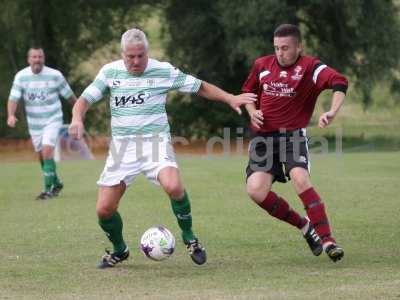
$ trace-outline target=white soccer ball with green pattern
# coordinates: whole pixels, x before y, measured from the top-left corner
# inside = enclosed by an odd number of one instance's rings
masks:
[[[153,260],[160,261],[165,259],[172,255],[174,251],[175,247],[175,239],[173,234],[166,228],[162,226],[156,226],[150,228],[144,232],[141,238],[140,243],[140,249],[145,256]]]

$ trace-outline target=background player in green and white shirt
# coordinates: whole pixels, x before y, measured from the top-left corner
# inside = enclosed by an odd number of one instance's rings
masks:
[[[122,235],[122,219],[117,210],[119,202],[126,189],[139,174],[143,174],[151,181],[162,186],[170,198],[173,212],[182,231],[182,238],[187,247],[192,260],[197,264],[206,263],[206,252],[193,232],[190,202],[181,180],[170,137],[170,132],[165,106],[167,93],[172,90],[189,93],[196,93],[208,99],[224,102],[240,113],[240,105],[253,103],[257,95],[250,93],[234,96],[213,85],[182,72],[166,62],[160,62],[148,57],[148,42],[144,33],[137,29],[131,29],[124,33],[121,39],[122,59],[106,65],[101,69],[92,84],[87,87],[73,108],[73,117],[69,133],[77,138],[82,137],[84,116],[90,105],[102,99],[106,94],[110,94],[112,141],[106,164],[98,182],[99,190],[96,208],[99,224],[113,244],[114,252],[104,255],[99,265],[100,268],[111,267],[129,257],[129,251]]]
[[[54,159],[54,148],[57,142],[58,134],[63,122],[63,116],[60,96],[69,100],[72,106],[76,101],[76,97],[61,72],[44,65],[45,61],[45,56],[42,48],[30,48],[28,52],[28,62],[29,66],[19,71],[15,76],[9,97],[8,106],[8,114],[7,125],[14,128],[17,121],[15,114],[18,104],[22,99],[24,102],[28,126],[34,149],[38,154],[44,177],[44,190],[36,199],[48,199],[59,194],[63,186],[56,173],[56,165]]]

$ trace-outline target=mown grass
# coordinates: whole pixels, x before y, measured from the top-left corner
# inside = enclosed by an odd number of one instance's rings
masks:
[[[161,190],[140,178],[128,191],[121,203],[120,210],[124,220],[124,233],[133,255],[127,263],[110,270],[97,270],[95,266],[108,242],[98,226],[94,209],[97,190],[95,182],[103,166],[103,161],[62,162],[58,168],[66,187],[59,199],[41,202],[33,200],[42,185],[38,164],[33,162],[15,163],[3,163],[0,170],[0,299],[358,299],[399,299],[400,266],[398,202],[399,152],[381,152],[377,153],[354,153],[341,155],[312,155],[312,180],[326,203],[335,236],[346,252],[343,260],[335,265],[325,256],[313,257],[300,234],[285,224],[275,221],[247,199],[244,189],[244,177],[245,157],[211,158],[196,156],[181,156],[180,163],[185,184],[191,196],[195,230],[207,248],[209,260],[207,264],[199,267],[192,263],[179,239],[179,230],[170,208],[168,200]],[[136,249],[142,231],[154,224],[164,224],[174,233],[178,240],[176,251],[169,260],[159,263],[148,260]],[[288,199],[297,210],[303,210],[290,185],[277,184],[273,189]]]

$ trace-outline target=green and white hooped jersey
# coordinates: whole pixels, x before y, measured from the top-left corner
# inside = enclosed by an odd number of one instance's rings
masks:
[[[95,79],[83,92],[82,97],[91,104],[101,100],[108,92],[110,93],[111,125],[112,137],[122,137],[142,135],[152,135],[162,133],[169,133],[170,129],[165,107],[167,93],[172,90],[189,93],[196,93],[199,89],[202,81],[190,75],[185,74],[167,62],[161,62],[154,59],[149,59],[148,64],[144,72],[139,75],[135,75],[128,72],[124,64],[123,60],[114,61],[102,67]]]
[[[29,131],[31,135],[41,135],[45,126],[54,123],[62,125],[63,119],[62,108],[59,95],[66,99],[70,98],[74,94],[61,72],[55,69],[44,66],[41,72],[37,74],[32,72],[31,67],[27,67],[18,72],[15,76],[11,90],[9,100],[17,102],[23,99],[24,101]]]

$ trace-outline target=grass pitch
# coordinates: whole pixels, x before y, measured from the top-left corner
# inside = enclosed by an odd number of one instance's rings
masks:
[[[160,189],[140,177],[128,191],[120,205],[120,211],[124,221],[124,235],[131,249],[131,258],[115,269],[97,270],[95,266],[109,243],[98,226],[95,213],[96,182],[104,161],[62,162],[58,170],[65,184],[65,189],[59,198],[48,201],[35,201],[34,197],[39,193],[42,183],[38,163],[33,162],[13,163],[1,163],[0,172],[0,299],[400,299],[400,223],[398,203],[400,152],[381,153],[356,153],[340,155],[313,155],[312,160],[312,181],[326,203],[335,237],[345,250],[345,259],[335,264],[324,254],[317,258],[312,255],[298,231],[274,219],[261,210],[247,198],[244,188],[245,157],[215,158],[181,157],[180,164],[185,185],[191,197],[195,231],[208,250],[207,265],[197,266],[192,263],[181,243],[179,231],[167,198]],[[141,233],[153,224],[163,224],[173,232],[177,239],[177,247],[172,257],[164,262],[150,261],[139,252],[138,243]],[[286,198],[300,213],[304,211],[290,184],[274,184],[274,190]]]

